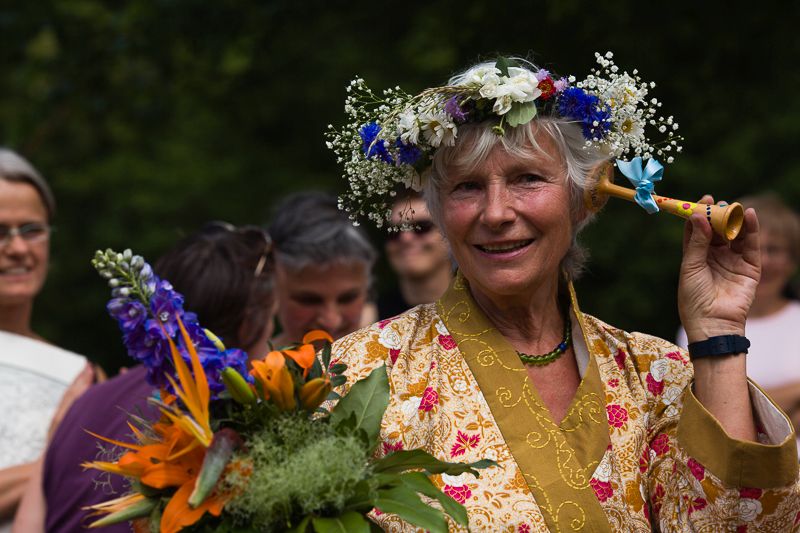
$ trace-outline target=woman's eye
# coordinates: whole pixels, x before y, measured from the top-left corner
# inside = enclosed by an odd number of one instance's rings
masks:
[[[518,181],[523,184],[531,184],[541,182],[544,178],[541,176],[534,174],[524,174],[518,177]]]
[[[476,191],[480,189],[480,185],[474,181],[465,181],[459,183],[454,186],[453,191],[456,192],[467,192]]]

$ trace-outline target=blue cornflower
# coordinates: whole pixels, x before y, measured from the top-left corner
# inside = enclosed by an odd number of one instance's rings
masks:
[[[395,163],[392,157],[388,152],[386,148],[386,144],[384,140],[378,138],[381,128],[376,122],[372,122],[364,125],[359,131],[363,144],[362,148],[368,159],[376,156],[385,162],[391,164]]]
[[[590,140],[602,138],[609,130],[611,126],[610,117],[611,110],[607,104],[602,104],[598,97],[587,93],[582,89],[574,87],[569,87],[562,92],[559,101],[559,115],[581,122],[582,132],[585,138]]]
[[[589,112],[588,100],[590,96],[582,89],[575,87],[569,87],[563,91],[559,99],[559,114],[564,117],[583,121]]]
[[[397,155],[399,164],[406,164],[411,165],[415,164],[422,154],[422,150],[415,145],[403,143],[398,137],[395,145],[398,150]]]

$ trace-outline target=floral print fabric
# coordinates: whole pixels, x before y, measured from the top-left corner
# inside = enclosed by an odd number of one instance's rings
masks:
[[[764,474],[749,479],[761,486],[749,486],[747,474],[736,471],[710,471],[708,461],[727,447],[743,446],[738,441],[710,442],[701,434],[687,436],[679,430],[685,404],[693,409],[691,416],[702,426],[716,423],[698,404],[691,393],[692,367],[685,353],[665,341],[644,335],[626,333],[580,313],[572,302],[592,361],[583,381],[596,380],[605,396],[604,425],[609,436],[599,461],[586,465],[591,476],[574,482],[569,491],[538,486],[531,481],[560,475],[553,464],[535,464],[525,473],[519,466],[526,463],[518,444],[508,445],[521,430],[525,442],[528,420],[498,423],[495,391],[481,390],[475,375],[491,370],[469,365],[459,344],[467,333],[451,334],[445,322],[453,320],[441,303],[420,306],[391,320],[385,320],[341,339],[334,345],[334,356],[346,364],[349,383],[364,377],[375,367],[386,364],[392,392],[382,425],[383,454],[399,449],[423,448],[442,460],[470,462],[489,457],[499,465],[482,471],[479,479],[467,474],[433,476],[433,481],[447,494],[467,507],[472,531],[544,532],[549,531],[793,531],[800,529],[800,485],[797,480],[797,464],[770,462],[766,449],[794,447],[789,424],[774,406],[756,402],[756,415],[765,430],[761,437],[773,447],[750,443],[746,449],[754,461],[763,460]],[[387,531],[413,531],[399,517],[376,510],[373,518]],[[576,439],[542,444],[560,447],[579,458],[580,427]],[[443,302],[460,290],[459,298],[468,302],[470,313],[481,313],[456,281]],[[589,491],[593,501],[570,496],[570,491],[577,495]],[[476,355],[489,358],[490,345]],[[789,450],[781,458],[797,453]],[[732,476],[742,482],[730,483]]]

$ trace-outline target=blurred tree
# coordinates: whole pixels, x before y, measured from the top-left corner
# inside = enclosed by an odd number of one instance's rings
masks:
[[[111,369],[126,363],[114,323],[103,315],[108,292],[88,264],[96,247],[131,247],[153,260],[178,238],[211,218],[238,223],[265,222],[275,198],[300,187],[341,191],[340,170],[322,142],[327,123],[341,124],[345,84],[358,73],[376,90],[398,84],[411,92],[441,82],[460,68],[498,53],[526,55],[562,74],[584,75],[593,64],[594,51],[615,50],[618,65],[634,68],[658,83],[655,93],[680,123],[686,149],[659,186],[659,193],[691,200],[708,191],[729,199],[757,190],[775,189],[791,203],[800,199],[800,162],[795,145],[800,132],[800,102],[796,96],[800,41],[794,36],[799,4],[753,6],[716,0],[700,3],[681,1],[655,6],[629,0],[508,3],[434,0],[425,3],[384,4],[363,1],[129,0],[34,0],[27,2],[0,2],[0,54],[4,75],[0,90],[0,141],[29,157],[51,181],[59,202],[51,277],[34,314],[38,330],[53,342],[86,354]],[[594,254],[589,271],[578,287],[584,309],[618,326],[671,338],[678,324],[674,298],[683,224],[670,216],[650,216],[628,204],[614,200],[582,238]]]

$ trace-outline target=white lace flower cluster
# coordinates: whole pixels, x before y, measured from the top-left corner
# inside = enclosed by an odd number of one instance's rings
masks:
[[[621,72],[613,60],[613,52],[608,52],[604,55],[595,52],[595,57],[599,67],[592,70],[585,80],[576,83],[576,87],[596,96],[609,107],[611,126],[606,135],[598,140],[587,140],[587,145],[594,145],[606,150],[613,156],[618,158],[624,155],[638,156],[646,159],[658,156],[665,159],[665,163],[673,163],[675,153],[682,152],[682,137],[676,133],[679,127],[672,116],[665,117],[656,115],[662,104],[655,98],[647,98],[649,90],[656,86],[655,82],[646,83],[640,78],[635,68],[630,75],[626,70]],[[647,125],[653,127],[666,137],[657,142],[651,143],[646,134]]]
[[[341,130],[328,126],[327,146],[334,151],[348,181],[349,190],[340,197],[340,208],[347,210],[354,221],[364,216],[381,227],[391,215],[389,202],[399,184],[419,190],[434,151],[442,146],[454,146],[460,125],[494,118],[498,123],[492,129],[499,135],[504,134],[504,126],[514,127],[528,123],[541,111],[580,124],[588,146],[595,146],[618,158],[625,154],[645,157],[666,156],[666,163],[673,162],[673,154],[681,151],[678,125],[671,116],[666,119],[656,115],[661,104],[655,99],[647,100],[648,90],[656,85],[643,82],[636,73],[619,72],[609,51],[606,55],[595,54],[600,67],[584,80],[576,83],[574,77],[556,78],[547,71],[518,61],[502,58],[495,62],[478,65],[451,81],[449,85],[428,89],[417,95],[409,95],[397,87],[376,95],[361,78],[354,79],[347,88],[345,111],[349,121]],[[655,126],[667,139],[652,144],[644,132],[648,126]]]

